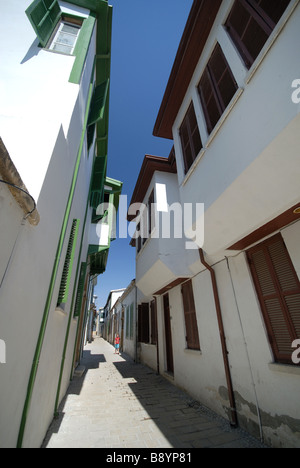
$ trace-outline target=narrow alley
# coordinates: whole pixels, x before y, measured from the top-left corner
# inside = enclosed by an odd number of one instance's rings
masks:
[[[241,430],[230,428],[229,423],[194,401],[189,396],[147,367],[135,363],[126,355],[115,355],[113,347],[101,338],[96,339],[85,347],[82,365],[85,369],[82,375],[75,376],[59,409],[59,417],[52,422],[45,439],[42,448],[189,448],[260,448],[264,446]]]

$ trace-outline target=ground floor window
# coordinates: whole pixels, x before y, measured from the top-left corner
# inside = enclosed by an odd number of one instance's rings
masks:
[[[292,364],[292,342],[296,339],[300,339],[300,282],[281,234],[279,234],[248,250],[247,255],[256,289],[260,303],[270,344],[272,348],[274,356],[276,362],[283,363]]]
[[[134,322],[134,305],[133,303],[129,306],[127,306],[126,311],[126,338],[130,340],[134,339],[133,338]]]
[[[183,300],[184,315],[185,319],[186,333],[186,344],[188,349],[200,350],[199,334],[197,321],[195,304],[193,290],[192,281],[187,281],[189,282],[184,283],[181,288]]]
[[[147,303],[143,303],[138,306],[138,341],[142,343],[149,343],[150,322],[149,321],[149,304]]]

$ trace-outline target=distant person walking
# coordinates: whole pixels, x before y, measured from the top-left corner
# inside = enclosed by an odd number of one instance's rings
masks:
[[[119,354],[120,342],[120,337],[118,333],[115,338],[115,354]]]

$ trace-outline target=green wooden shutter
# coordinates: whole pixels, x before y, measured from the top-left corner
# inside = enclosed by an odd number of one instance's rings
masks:
[[[27,8],[26,13],[39,39],[42,46],[45,47],[59,20],[61,16],[61,10],[57,0],[36,0]]]
[[[80,272],[78,284],[77,293],[75,304],[74,313],[74,317],[78,317],[80,314],[84,290],[85,282],[87,268],[87,264],[86,262],[82,262]]]
[[[90,111],[88,122],[88,126],[92,125],[100,120],[102,120],[104,116],[106,101],[108,93],[109,83],[109,79],[108,79],[95,88],[92,100]]]
[[[95,160],[93,170],[91,188],[91,192],[90,205],[95,209],[97,209],[98,205],[102,203],[104,195],[104,182],[106,170],[106,157],[96,157]]]
[[[60,287],[58,299],[58,305],[62,304],[67,302],[70,282],[75,252],[76,244],[80,221],[77,219],[73,220],[69,241],[65,260],[62,277]]]

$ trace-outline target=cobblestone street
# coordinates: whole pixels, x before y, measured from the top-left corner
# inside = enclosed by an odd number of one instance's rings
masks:
[[[189,396],[147,367],[135,363],[126,355],[114,355],[114,348],[101,338],[96,338],[93,342],[85,347],[82,365],[86,367],[83,374],[74,378],[59,409],[59,418],[53,421],[49,429],[42,448],[250,448],[263,447],[260,443],[241,430],[230,428],[229,423],[192,400]]]

